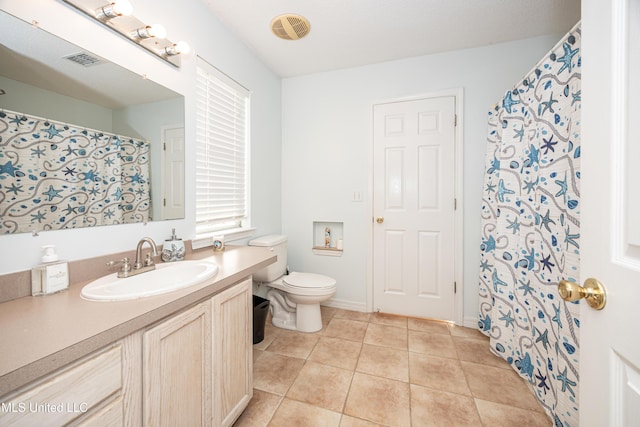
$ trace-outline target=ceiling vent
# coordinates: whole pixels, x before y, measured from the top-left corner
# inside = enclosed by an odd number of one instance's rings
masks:
[[[284,14],[278,16],[271,21],[271,30],[279,38],[287,40],[297,40],[307,35],[310,30],[310,23],[305,17],[295,14]]]
[[[65,59],[67,59],[82,66],[87,67],[97,65],[103,62],[101,58],[85,53],[81,52],[81,53],[74,54],[63,57]]]

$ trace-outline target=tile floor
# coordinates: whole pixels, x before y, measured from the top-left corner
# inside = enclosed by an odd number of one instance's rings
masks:
[[[264,341],[254,346],[254,397],[234,427],[283,426],[287,427],[338,426],[492,426],[548,426],[553,425],[523,381],[506,362],[490,353],[487,338],[476,330],[433,321],[380,314],[363,313],[322,307],[324,328],[313,335],[275,328],[267,321]]]

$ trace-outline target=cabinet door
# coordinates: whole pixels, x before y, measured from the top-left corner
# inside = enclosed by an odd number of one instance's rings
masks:
[[[253,394],[252,371],[252,335],[253,331],[252,318],[252,282],[249,278],[213,297],[213,359],[214,375],[213,379],[214,425],[219,426],[231,426],[246,407]]]
[[[211,334],[211,302],[207,301],[183,312],[146,331],[144,335],[144,359],[143,382],[145,425],[162,426],[211,426]]]

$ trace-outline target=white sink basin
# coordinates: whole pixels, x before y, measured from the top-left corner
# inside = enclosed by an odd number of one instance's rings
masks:
[[[163,294],[200,283],[214,276],[218,271],[218,266],[214,262],[199,260],[187,260],[176,262],[157,264],[156,269],[126,278],[117,278],[117,272],[100,278],[83,287],[81,295],[84,299],[96,301],[118,301],[134,299]]]

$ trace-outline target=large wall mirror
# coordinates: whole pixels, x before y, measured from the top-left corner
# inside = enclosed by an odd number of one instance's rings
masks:
[[[0,25],[3,35],[0,46],[0,234],[184,218],[184,96],[93,54],[0,10]]]

